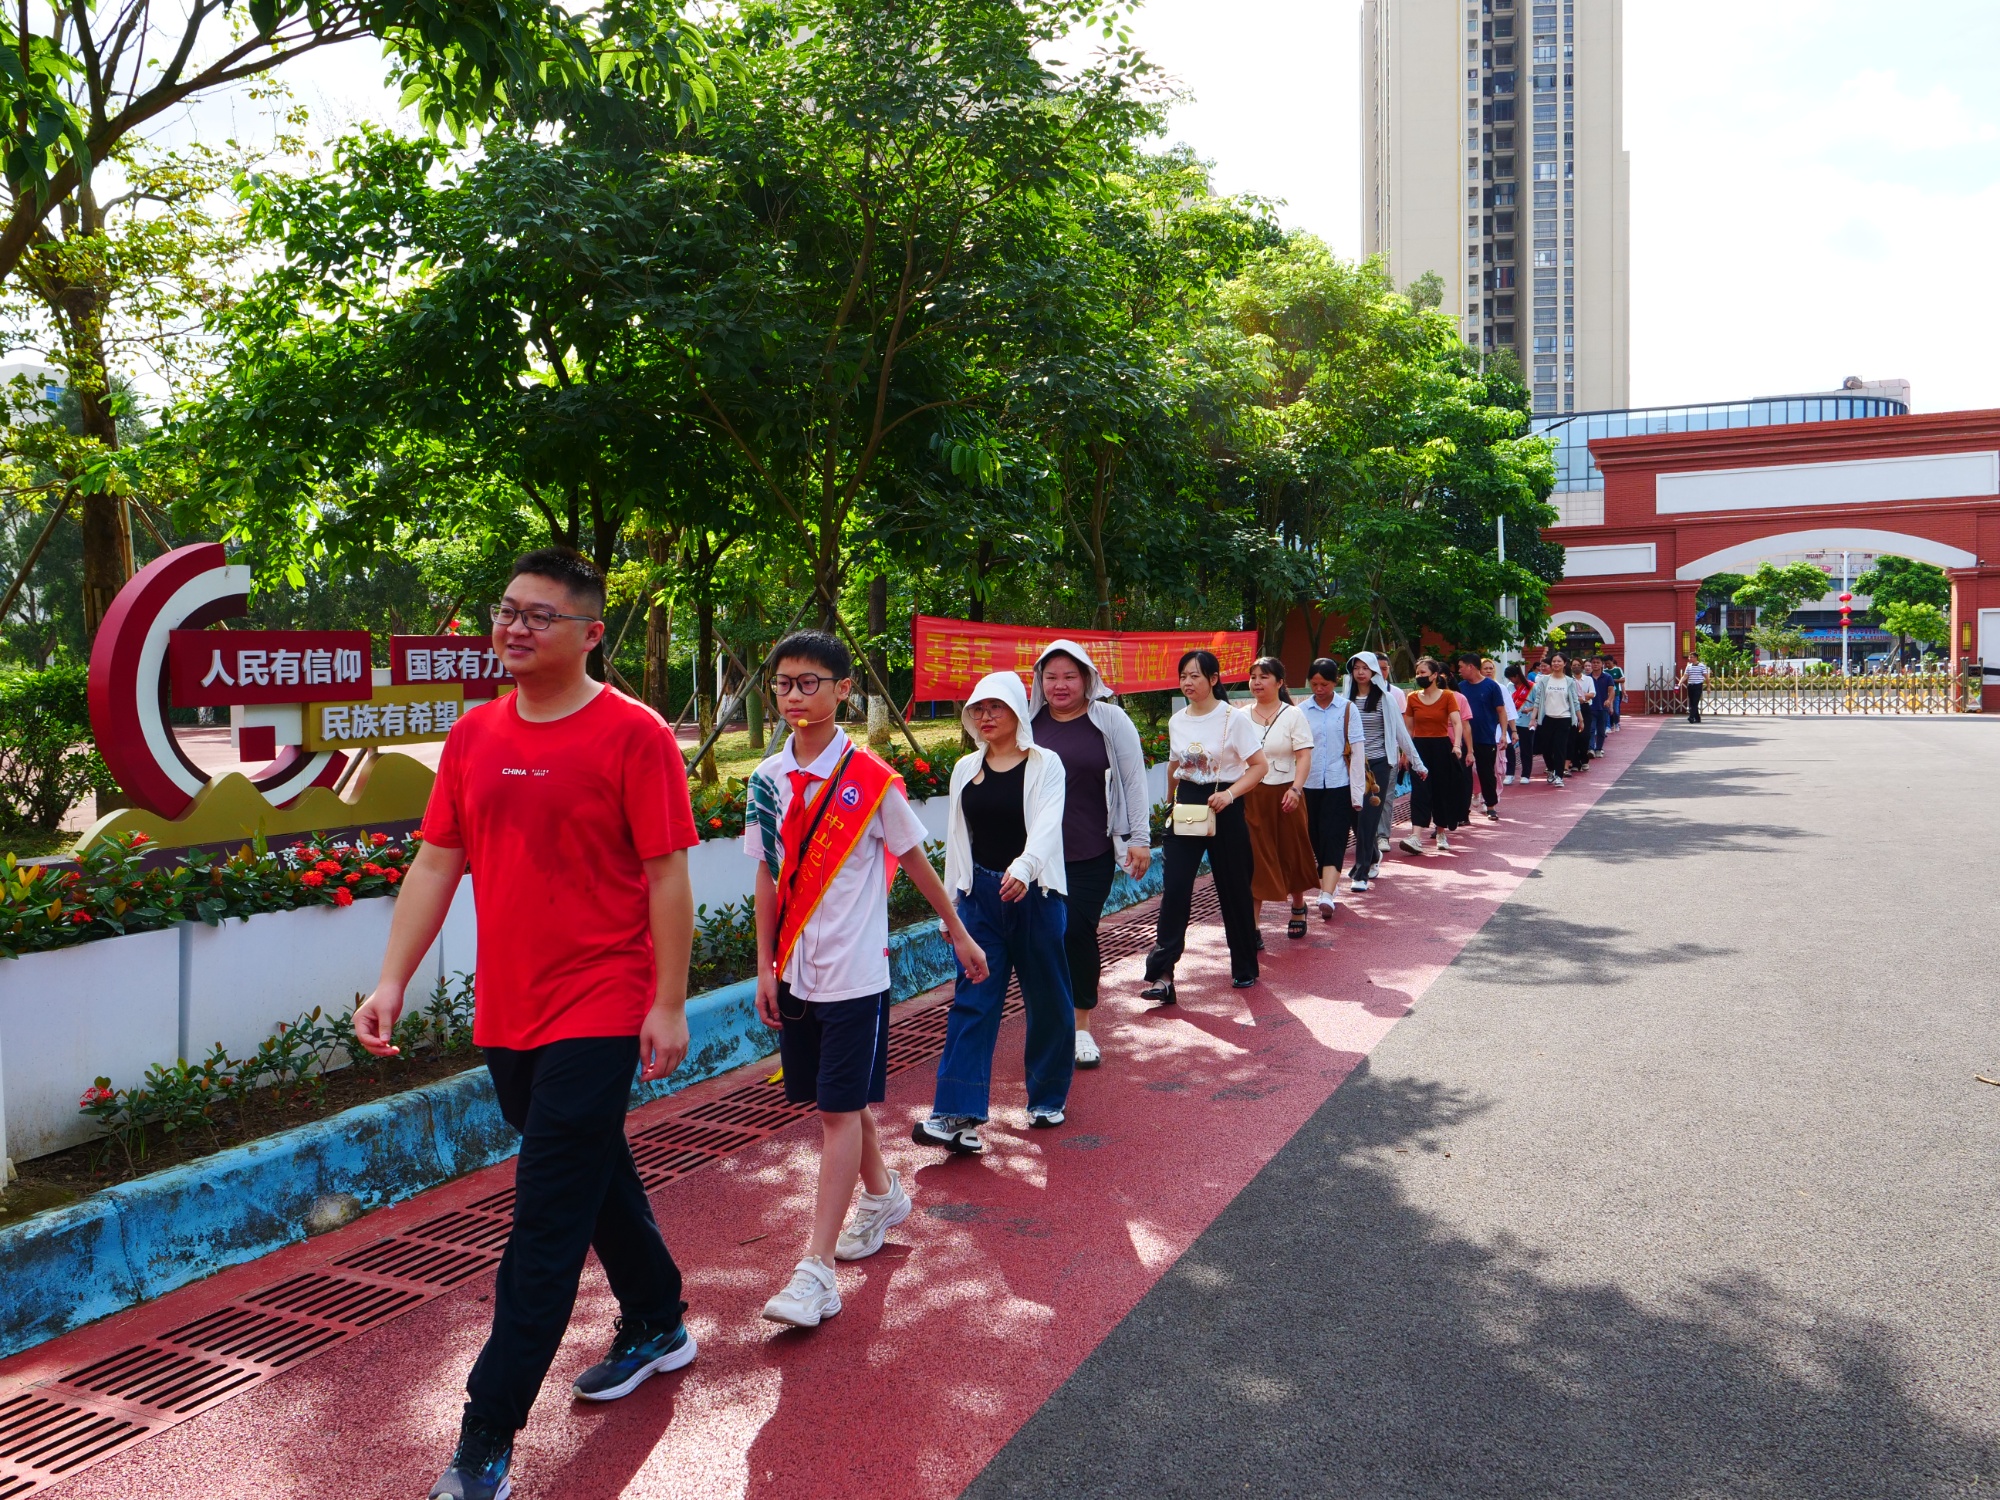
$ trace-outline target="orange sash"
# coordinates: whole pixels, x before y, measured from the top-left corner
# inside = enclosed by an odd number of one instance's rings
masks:
[[[851,746],[818,790],[797,837],[803,848],[794,848],[787,839],[780,878],[776,971],[782,977],[802,931],[825,896],[835,876],[855,850],[890,789],[902,786],[901,778],[885,761],[857,746]]]

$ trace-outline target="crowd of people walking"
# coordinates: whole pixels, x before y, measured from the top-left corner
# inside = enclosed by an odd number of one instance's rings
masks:
[[[354,1013],[356,1039],[376,1054],[392,1055],[407,983],[433,942],[470,864],[479,931],[474,1026],[507,1120],[521,1133],[512,1228],[497,1274],[491,1335],[469,1374],[459,1440],[432,1500],[506,1500],[515,1444],[566,1331],[587,1252],[596,1251],[621,1312],[607,1353],[572,1383],[578,1400],[613,1401],[697,1356],[680,1274],[655,1221],[623,1131],[632,1077],[667,1078],[687,1055],[686,988],[695,917],[686,853],[697,841],[684,764],[671,728],[652,710],[588,677],[584,665],[603,633],[604,577],[579,554],[551,548],[521,558],[494,617],[494,643],[517,688],[465,714],[447,738],[417,854],[400,890],[378,987]],[[938,914],[958,964],[931,1110],[912,1129],[917,1144],[964,1156],[982,1154],[1006,992],[1020,981],[1028,1128],[1062,1127],[1076,1075],[1105,1061],[1092,1021],[1101,989],[1100,921],[1118,871],[1149,873],[1153,803],[1140,735],[1081,644],[1060,639],[1039,656],[1028,684],[1009,671],[979,681],[961,714],[974,748],[953,767],[942,879],[925,852],[925,829],[890,765],[852,742],[836,721],[854,679],[849,649],[830,633],[798,632],[774,648],[768,682],[790,734],[750,777],[743,850],[756,861],[757,1013],[777,1034],[786,1098],[817,1109],[821,1135],[813,1213],[796,1267],[762,1309],[772,1323],[811,1329],[842,1310],[836,1265],[873,1256],[913,1208],[908,1186],[885,1159],[873,1107],[886,1099],[890,1014],[888,881],[900,869]],[[1252,664],[1247,702],[1232,702],[1215,655],[1195,649],[1178,662],[1182,705],[1170,719],[1161,901],[1140,995],[1173,1007],[1199,870],[1206,861],[1219,902],[1234,986],[1259,983],[1262,904],[1283,903],[1289,941],[1336,917],[1344,865],[1349,892],[1367,892],[1387,854],[1399,780],[1412,777],[1410,853],[1453,853],[1452,834],[1499,815],[1500,787],[1527,782],[1539,752],[1552,785],[1588,764],[1617,718],[1619,684],[1608,663],[1549,657],[1537,674],[1470,655],[1421,659],[1407,694],[1371,652],[1313,662],[1299,703],[1276,656]]]

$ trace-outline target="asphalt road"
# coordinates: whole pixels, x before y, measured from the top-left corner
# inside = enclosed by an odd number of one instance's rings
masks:
[[[2000,1243],[1992,1170],[2000,1134],[1999,1058],[2000,722],[1968,720],[1725,720],[1667,727],[1385,1040],[965,1492],[973,1500],[1018,1496],[1737,1496],[1771,1500],[1988,1495],[2000,1490],[2000,1360],[1992,1302]]]

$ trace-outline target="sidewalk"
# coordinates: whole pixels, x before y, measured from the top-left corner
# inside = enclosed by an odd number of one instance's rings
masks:
[[[1135,998],[1150,909],[1117,917],[1099,1024],[1106,1064],[1077,1078],[1066,1128],[1030,1134],[1024,1127],[1018,1020],[1003,1031],[987,1155],[950,1161],[907,1143],[908,1125],[928,1109],[935,1021],[899,1008],[885,1133],[919,1209],[878,1257],[841,1271],[845,1312],[816,1332],[781,1332],[756,1315],[798,1256],[811,1200],[815,1123],[789,1123],[758,1102],[771,1064],[699,1087],[633,1115],[644,1164],[665,1175],[653,1201],[684,1269],[700,1360],[611,1407],[580,1409],[562,1388],[602,1351],[615,1310],[593,1265],[548,1388],[518,1446],[516,1493],[523,1496],[955,1496],[1064,1381],[1426,991],[1467,942],[1650,739],[1659,723],[1637,720],[1612,739],[1609,758],[1560,793],[1538,785],[1509,789],[1501,823],[1468,829],[1462,854],[1413,860],[1398,852],[1375,888],[1297,944],[1283,938],[1283,911],[1267,907],[1265,984],[1232,992],[1219,928],[1211,920],[1191,935],[1177,1010],[1150,1011]],[[451,1445],[466,1371],[490,1316],[490,1267],[503,1231],[510,1163],[0,1364],[0,1496],[210,1496],[223,1475],[231,1494],[420,1497]],[[79,1462],[94,1441],[111,1455],[52,1485],[9,1487],[33,1421],[69,1421]],[[287,1293],[271,1291],[341,1261],[345,1282],[374,1288],[376,1320],[358,1333]],[[69,1389],[121,1377],[86,1374],[135,1349],[154,1362],[86,1411]],[[232,1355],[252,1327],[280,1371]],[[131,1422],[131,1429],[83,1434],[84,1419]],[[204,1377],[166,1360],[173,1357],[224,1370]],[[446,1289],[408,1279],[412,1272],[453,1279]]]

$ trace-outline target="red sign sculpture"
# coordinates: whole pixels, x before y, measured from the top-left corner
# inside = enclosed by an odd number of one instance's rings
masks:
[[[238,631],[174,630],[168,637],[172,702],[181,707],[219,707],[243,704],[286,703],[353,698],[371,682],[371,641],[367,631]]]
[[[1118,692],[1169,690],[1178,688],[1177,664],[1182,653],[1203,648],[1216,654],[1225,681],[1244,681],[1257,654],[1255,632],[1112,632],[1007,626],[920,615],[913,620],[916,701],[960,700],[984,675],[1011,669],[1027,679],[1037,656],[1056,639],[1071,639],[1086,649],[1108,685]]]
[[[390,682],[397,686],[460,683],[465,700],[493,698],[501,687],[513,683],[487,638],[467,635],[395,636],[390,637]]]
[[[92,650],[88,699],[98,748],[114,779],[135,804],[169,819],[180,818],[211,778],[177,742],[167,718],[176,633],[199,638],[194,647],[220,651],[224,669],[239,680],[245,665],[237,650],[265,651],[261,665],[252,658],[251,674],[271,675],[270,652],[300,649],[288,644],[270,645],[271,636],[313,641],[303,650],[361,648],[361,683],[367,684],[367,633],[240,633],[204,633],[198,628],[247,612],[250,569],[229,564],[222,545],[206,543],[175,549],[142,568],[118,594],[100,627]],[[315,785],[333,785],[347,759],[340,751],[309,753],[300,744],[303,732],[270,745],[272,761],[250,779],[267,800],[281,807]],[[300,684],[282,687],[290,699],[244,698],[236,687],[206,701],[229,705],[277,701],[302,702],[309,696],[303,653],[299,660]],[[354,682],[320,689],[328,699],[354,695]],[[213,664],[205,659],[194,677],[197,690]],[[257,692],[271,685],[252,681],[250,689]]]

